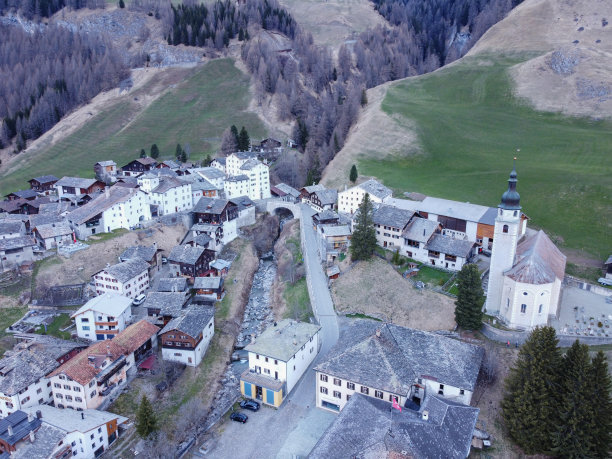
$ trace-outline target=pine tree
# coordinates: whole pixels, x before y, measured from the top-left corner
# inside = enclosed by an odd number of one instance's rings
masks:
[[[140,158],[146,158],[146,153],[144,149],[141,149],[140,154]]]
[[[605,354],[601,351],[598,352],[592,360],[590,378],[590,399],[591,408],[596,423],[593,429],[593,441],[592,456],[599,458],[609,458],[612,444],[612,379],[609,372],[607,360]]]
[[[318,154],[316,154],[314,158],[312,166],[309,169],[307,173],[306,182],[307,185],[312,185],[316,184],[321,180],[320,165]]]
[[[230,128],[231,135],[232,134],[233,134],[235,142],[236,148],[238,147],[239,143],[239,135],[237,127],[234,125],[233,124]]]
[[[180,160],[182,163],[186,163],[188,158],[187,152],[184,150],[182,150],[180,158]]]
[[[243,28],[240,28],[239,31],[238,40],[240,41],[244,41],[244,32]]]
[[[124,0],[119,0],[118,4],[121,9],[125,8],[125,5]]]
[[[357,166],[353,164],[350,170],[349,178],[352,183],[355,183],[358,177],[358,172],[356,167]]]
[[[142,438],[146,438],[158,429],[156,417],[150,402],[144,394],[136,414],[136,431]]]
[[[239,135],[238,136],[238,150],[241,151],[248,151],[250,147],[250,139],[247,131],[244,126],[243,126],[240,131]]]
[[[581,344],[576,340],[562,359],[560,368],[559,395],[559,408],[555,417],[557,428],[553,435],[553,451],[561,457],[574,458],[592,457],[590,453],[594,446],[593,437],[595,425],[595,421],[592,403],[592,395],[589,390],[591,373],[591,364],[587,345]]]
[[[465,264],[462,268],[457,277],[457,284],[458,290],[455,312],[455,320],[460,327],[471,330],[479,330],[482,325],[482,318],[483,314],[482,309],[484,298],[481,280],[477,266],[474,264]]]
[[[356,219],[355,228],[352,235],[350,249],[351,257],[353,261],[369,259],[374,251],[376,246],[376,235],[372,215],[373,207],[368,193],[366,193],[358,209]]]
[[[367,94],[365,89],[363,89],[361,95],[361,106],[363,107],[367,105],[368,103]]]
[[[175,153],[176,159],[180,161],[182,157],[183,151],[183,150],[181,146],[179,142],[176,147]]]
[[[157,159],[158,158],[160,153],[159,150],[158,146],[155,144],[154,143],[151,147],[150,151],[150,155],[153,159]]]
[[[534,329],[523,346],[522,346],[515,364],[505,382],[506,392],[502,403],[503,417],[511,436],[527,455],[542,452],[549,452],[552,447],[552,436],[556,428],[556,419],[558,411],[557,399],[559,388],[559,377],[558,373],[561,361],[561,355],[557,346],[558,342],[554,328],[548,326]]]

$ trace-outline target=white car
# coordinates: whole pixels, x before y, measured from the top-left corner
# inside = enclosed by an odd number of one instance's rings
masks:
[[[132,303],[134,306],[138,306],[142,304],[143,304],[146,299],[146,298],[145,294],[140,294],[134,299]]]

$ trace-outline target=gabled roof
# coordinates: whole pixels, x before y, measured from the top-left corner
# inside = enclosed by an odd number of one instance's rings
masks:
[[[349,225],[321,225],[321,232],[326,236],[334,237],[337,236],[346,236],[351,235],[351,231]]]
[[[81,412],[69,409],[62,409],[48,405],[40,405],[24,409],[25,412],[36,415],[36,411],[40,411],[42,416],[43,423],[65,431],[68,433],[73,432],[78,432],[85,433],[91,430],[104,425],[109,422],[117,419],[117,424],[122,424],[128,420],[128,418],[110,412],[92,409],[86,409]]]
[[[287,362],[292,357],[299,351],[301,347],[309,341],[322,328],[318,325],[303,322],[299,322],[289,319],[284,319],[274,325],[276,326],[271,325],[253,342],[245,347],[245,350]]]
[[[239,159],[242,160],[246,160],[254,158],[257,158],[257,153],[253,152],[245,151],[241,151],[239,152],[235,152],[230,155],[230,156],[234,156]]]
[[[250,170],[255,168],[259,166],[263,166],[266,167],[263,163],[256,159],[250,159],[241,165],[240,169],[243,170]]]
[[[56,187],[62,186],[80,188],[88,188],[97,182],[99,180],[95,179],[76,177],[71,177],[65,176],[55,183]]]
[[[194,170],[195,173],[208,180],[213,180],[222,178],[226,177],[222,170],[212,167],[205,167],[203,168],[198,168]]]
[[[9,234],[20,233],[24,225],[23,221],[17,220],[12,220],[2,219],[0,222],[0,235]]]
[[[49,223],[35,226],[35,229],[43,239],[47,239],[53,237],[64,236],[72,234],[72,230],[69,225],[67,221],[63,221],[56,223]]]
[[[420,204],[418,209],[422,211],[439,215],[451,217],[468,221],[478,222],[484,217],[490,212],[490,207],[480,205],[467,202],[454,201],[450,200],[432,197],[427,196]]]
[[[34,199],[38,194],[35,190],[29,189],[25,189],[27,190],[20,190],[10,193],[5,196],[9,196],[13,195],[23,199],[29,200],[30,199]]]
[[[124,313],[127,309],[131,308],[132,303],[132,299],[119,294],[107,292],[90,300],[74,313],[72,314],[71,319],[86,312],[92,310],[90,311],[98,312],[114,316],[119,316]]]
[[[355,393],[346,404],[338,416],[321,437],[308,456],[311,459],[344,458],[364,459],[368,458],[463,459],[469,456],[474,429],[480,409],[453,402],[443,398],[427,394],[418,412],[404,408],[401,412],[394,410],[390,413],[390,403]],[[424,411],[428,411],[428,419],[424,421],[423,416]]]
[[[165,177],[160,180],[159,185],[150,192],[155,193],[163,194],[172,189],[188,185],[190,185],[189,183],[182,180],[178,178],[172,177]]]
[[[426,244],[425,249],[437,252],[444,253],[444,254],[458,257],[467,258],[470,252],[476,243],[468,240],[461,240],[440,234],[434,234],[430,241]]]
[[[34,416],[32,420],[28,420],[28,413],[18,410],[1,419],[0,420],[0,439],[12,446],[28,436],[31,431],[36,431],[41,424],[41,420]],[[9,434],[8,430],[9,426],[12,428],[12,434]]]
[[[362,189],[367,193],[372,196],[374,196],[382,200],[392,195],[392,191],[379,182],[373,179],[370,179],[356,186]]]
[[[210,214],[221,215],[224,210],[230,203],[229,200],[206,197],[201,197],[193,209],[193,213],[205,213]]]
[[[103,272],[107,273],[122,283],[126,282],[142,273],[148,272],[149,264],[140,258],[132,258],[123,262],[115,264],[100,271],[96,274]]]
[[[132,353],[144,344],[152,337],[159,332],[159,328],[155,325],[145,320],[141,320],[138,322],[131,325],[117,335],[112,341],[123,349],[126,354]]]
[[[229,176],[226,177],[225,181],[228,182],[235,182],[248,181],[249,179],[250,178],[246,175],[242,174],[239,175]]]
[[[150,262],[154,260],[158,250],[155,246],[132,246],[123,251],[119,257],[120,260],[126,260],[134,258],[139,258],[148,262]]]
[[[183,308],[188,299],[186,293],[187,292],[149,292],[145,302],[142,306],[143,309],[160,310],[161,315],[176,317],[180,315]]]
[[[188,264],[192,265],[197,263],[197,262],[205,251],[204,247],[197,246],[183,245],[179,245],[174,247],[168,257],[169,262],[182,263]]]
[[[35,246],[36,242],[33,237],[27,236],[20,236],[16,237],[4,239],[0,239],[0,251],[22,248],[23,247]]]
[[[158,164],[156,160],[150,157],[146,157],[144,158],[138,158],[134,160],[129,162],[129,163],[122,167],[122,169],[124,169],[129,166],[133,163],[136,162],[141,164],[145,166],[154,165]]]
[[[187,288],[187,279],[183,277],[179,277],[177,278],[160,278],[158,282],[157,289],[158,292],[184,292]]]
[[[109,166],[116,166],[116,162],[111,160],[107,160],[105,161],[99,161],[94,164],[96,164],[104,167]]]
[[[192,181],[191,182],[191,186],[192,192],[195,191],[208,191],[217,190],[217,187],[207,180],[203,178],[202,178]],[[191,177],[193,176],[189,176],[187,177]]]
[[[474,390],[484,351],[480,347],[436,334],[390,324],[383,324],[366,320],[354,320],[322,362],[316,366],[315,370],[330,374],[341,378],[402,395],[408,395],[411,386],[418,377],[434,378],[441,383],[472,391]],[[380,337],[375,333],[380,330]]]
[[[300,196],[300,192],[296,189],[284,183],[280,183],[271,188],[275,188],[288,195],[292,196],[296,198]]]
[[[56,176],[52,175],[44,175],[28,180],[30,181],[28,182],[35,181],[41,184],[45,184],[53,182],[59,180]]]
[[[101,193],[95,198],[86,204],[76,209],[67,215],[68,220],[76,224],[82,224],[107,210],[116,204],[127,201],[137,193],[139,193],[132,188],[128,188],[120,186],[114,186],[106,189],[107,192]]]
[[[325,188],[323,185],[319,184],[315,184],[315,185],[306,186],[301,189],[304,190],[309,194],[311,194],[317,191],[321,191],[326,189]]]
[[[374,210],[372,214],[373,223],[385,226],[390,226],[396,228],[403,229],[410,221],[414,215],[413,211],[406,210],[386,205],[379,205]]]
[[[410,240],[426,243],[439,227],[439,223],[423,218],[415,217],[408,225],[402,234],[403,237]]]
[[[219,289],[223,283],[223,279],[220,277],[214,277],[198,277],[194,279],[193,289]]]
[[[33,229],[39,226],[51,224],[55,223],[57,224],[61,222],[66,222],[65,218],[59,215],[51,213],[42,213],[29,215],[30,228]]]
[[[229,199],[229,202],[237,206],[239,211],[241,211],[247,208],[253,207],[255,204],[248,196],[244,195]]]
[[[164,334],[171,331],[175,330],[185,334],[196,340],[214,316],[214,307],[200,306],[193,306],[182,315],[174,318],[161,330],[160,334]]]
[[[512,268],[503,274],[518,282],[537,285],[551,283],[556,279],[563,280],[565,275],[566,257],[555,245],[541,229],[537,234],[524,240],[518,244],[515,257],[515,262]]]
[[[333,189],[324,189],[313,192],[318,198],[322,206],[323,205],[330,205],[334,204],[337,200],[338,194],[337,190]]]

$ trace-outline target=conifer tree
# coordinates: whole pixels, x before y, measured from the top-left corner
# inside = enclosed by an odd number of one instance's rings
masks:
[[[365,89],[363,89],[361,95],[361,106],[363,107],[367,105],[368,103],[367,94]]]
[[[230,128],[231,135],[232,134],[233,134],[235,142],[236,148],[238,147],[239,143],[239,135],[237,127],[234,125],[233,124]]]
[[[312,166],[308,169],[306,180],[306,185],[308,186],[316,184],[320,181],[321,177],[320,168],[320,163],[319,158],[317,153],[315,155]]]
[[[250,146],[250,139],[247,131],[243,125],[238,136],[238,150],[241,151],[248,151]]]
[[[369,259],[374,251],[376,246],[376,235],[372,215],[373,207],[368,193],[366,193],[359,207],[354,230],[351,238],[350,253],[353,261]]]
[[[560,367],[559,396],[559,406],[555,419],[557,427],[553,435],[553,451],[561,457],[576,458],[593,457],[590,453],[594,446],[593,437],[595,425],[595,421],[592,404],[592,395],[589,390],[591,373],[591,364],[587,345],[581,344],[576,340],[563,357]]]
[[[554,328],[547,326],[533,330],[524,345],[522,346],[515,364],[505,382],[506,393],[502,402],[503,417],[511,436],[526,454],[551,451],[553,434],[556,429],[556,419],[558,410],[557,401],[559,386],[559,371],[561,360],[560,352],[557,346],[558,342]]]
[[[479,330],[482,325],[482,317],[483,315],[482,308],[484,301],[484,296],[479,272],[476,264],[465,264],[462,268],[457,277],[457,284],[458,290],[455,312],[455,320],[460,327],[471,330]]]
[[[136,428],[137,432],[142,438],[146,438],[158,429],[156,417],[151,404],[147,397],[144,394],[136,414]]]
[[[153,159],[157,159],[158,158],[160,153],[159,150],[158,146],[156,144],[152,144],[150,151],[150,155]]]
[[[592,456],[599,458],[609,458],[612,444],[612,379],[609,372],[607,360],[605,355],[602,351],[598,351],[591,363],[590,388],[591,407],[596,424],[593,429],[593,441]]]
[[[352,183],[355,183],[358,177],[358,172],[355,164],[353,164],[350,170],[350,174],[349,178]]]
[[[119,8],[123,9],[124,7],[125,9],[125,5],[124,0],[119,0],[118,4]]]
[[[144,158],[146,157],[146,153],[144,149],[141,149],[140,154],[140,158]]]
[[[179,142],[176,147],[175,154],[177,160],[181,161],[182,156],[183,154],[183,150]]]

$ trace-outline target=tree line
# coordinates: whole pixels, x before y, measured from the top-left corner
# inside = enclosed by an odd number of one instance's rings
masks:
[[[18,13],[28,19],[38,19],[51,16],[62,8],[67,7],[75,10],[86,7],[92,9],[105,7],[105,0],[0,0],[0,16],[10,12]]]
[[[0,112],[0,148],[7,146],[15,139],[15,151],[24,149],[28,140],[35,139],[48,130],[72,109],[89,101],[100,92],[117,86],[119,82],[129,76],[129,68],[109,41],[100,36],[75,33],[61,27],[49,26],[30,34],[17,27],[0,25]]]

